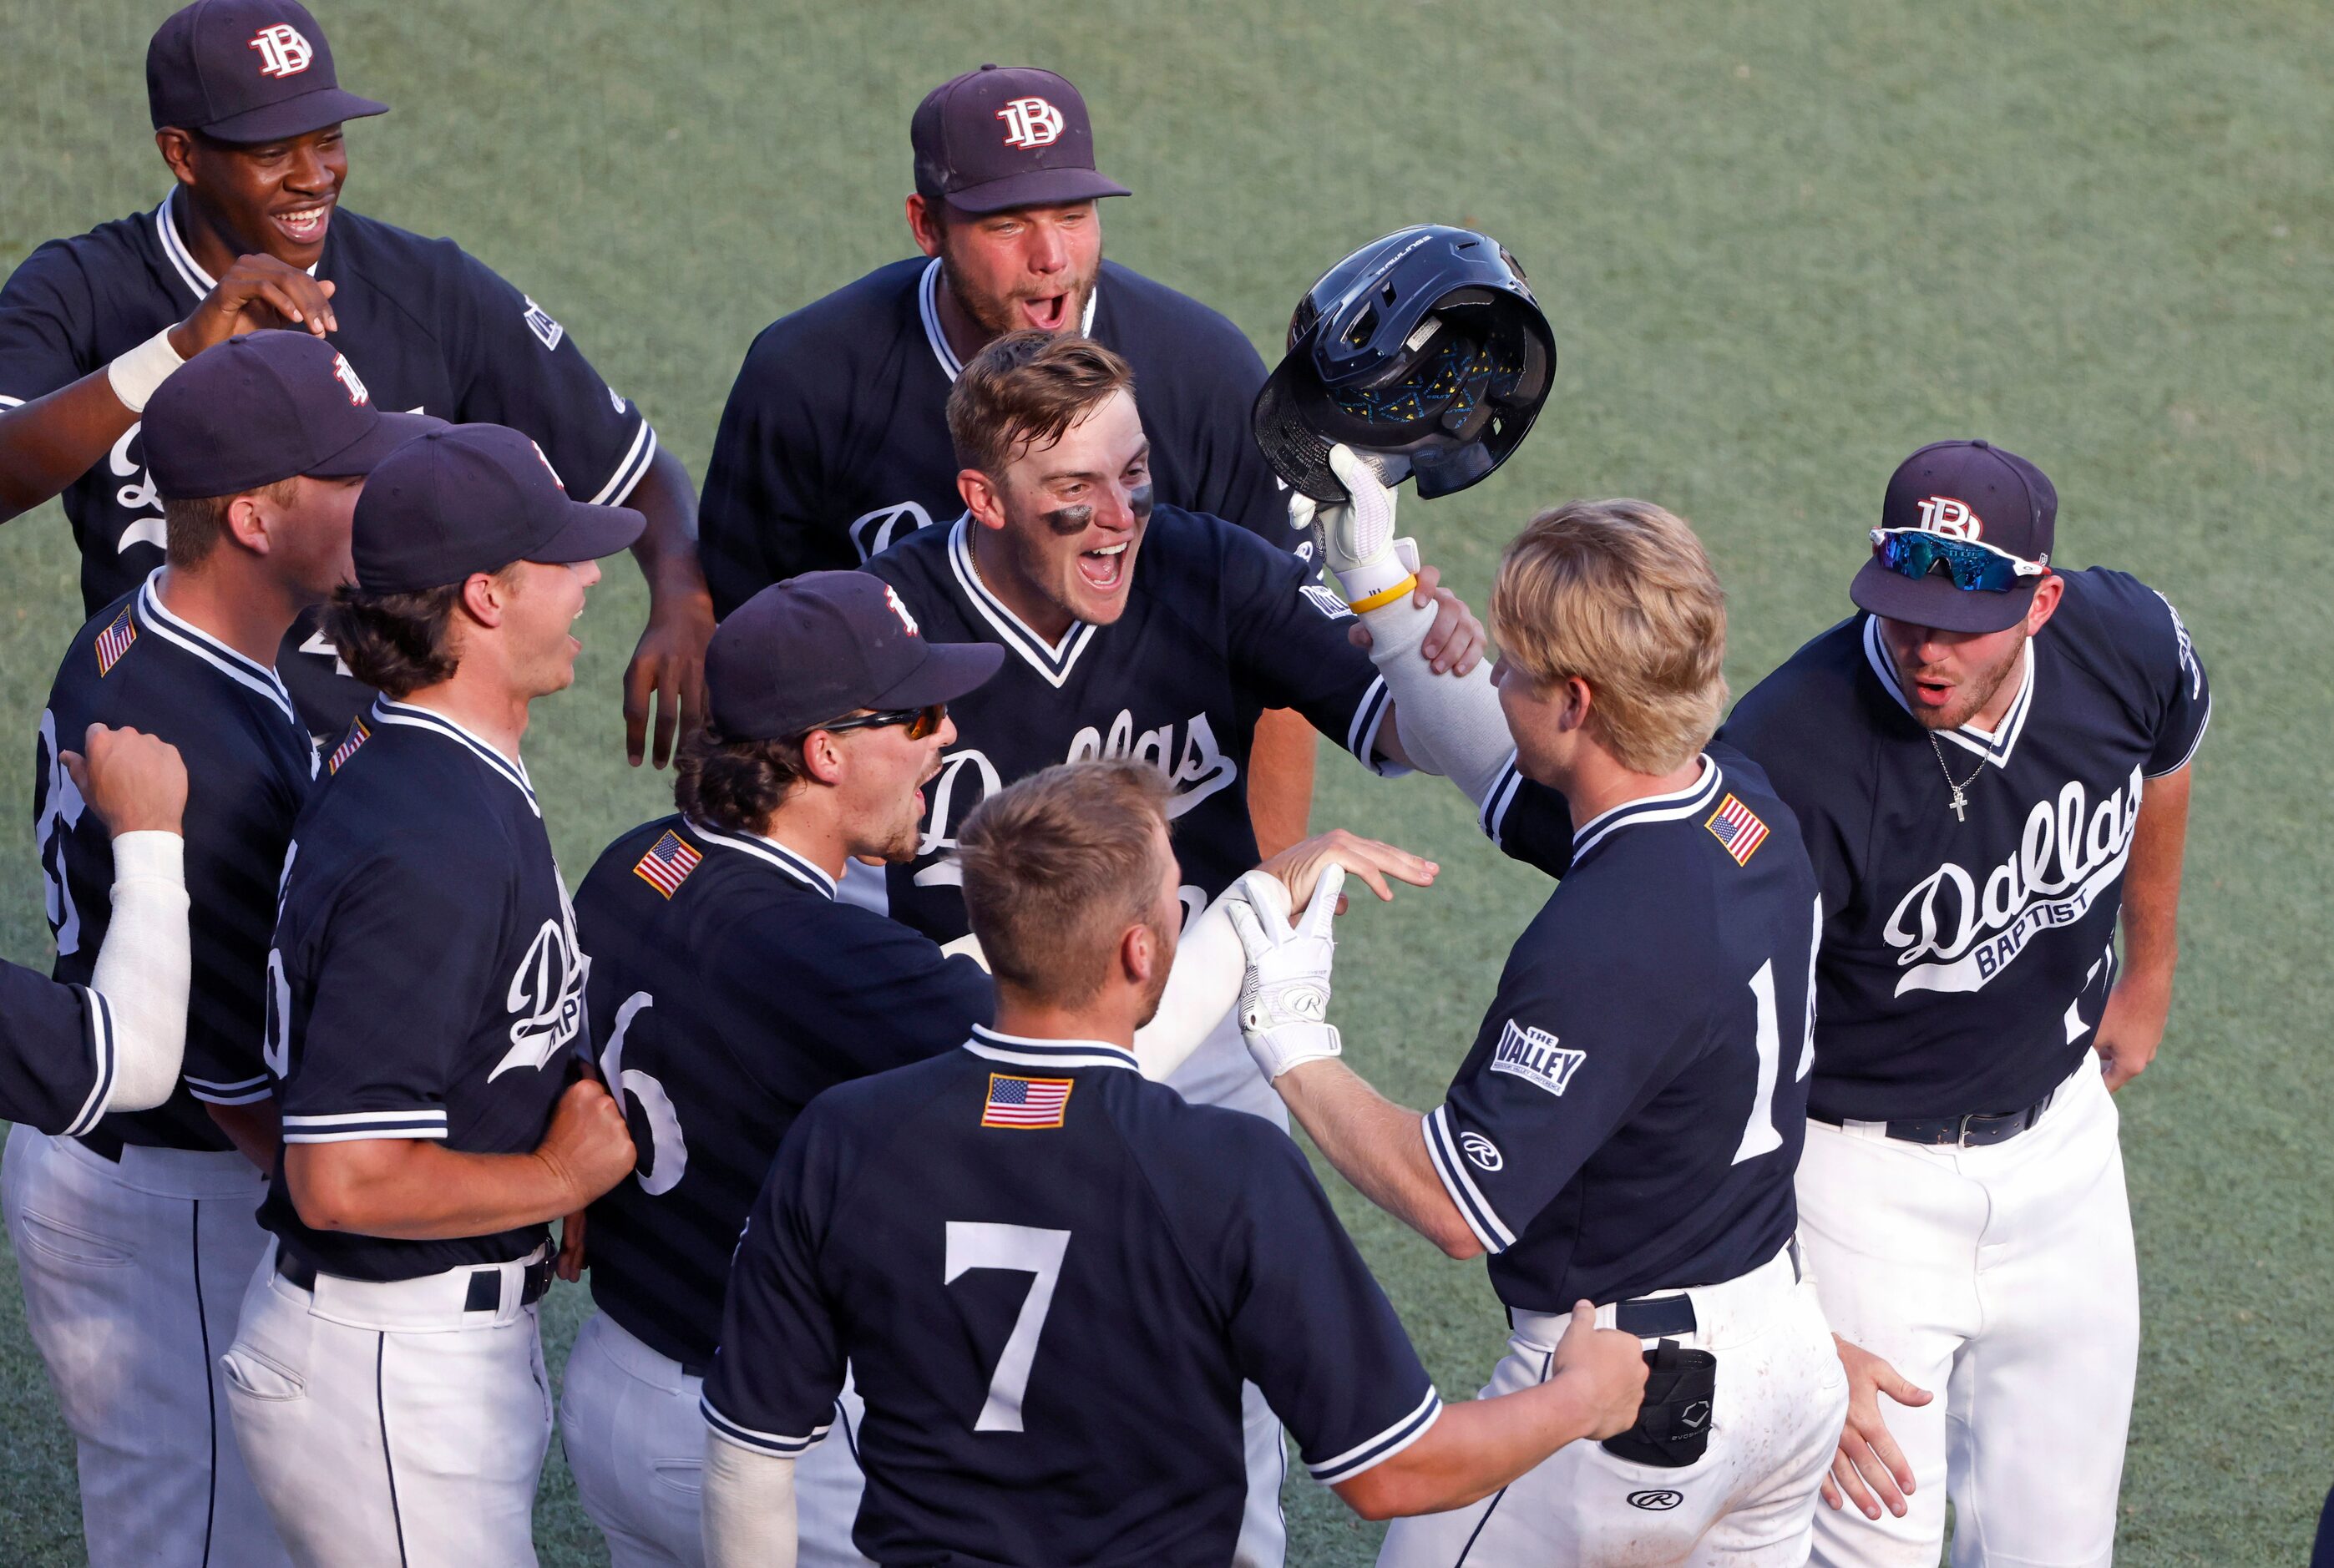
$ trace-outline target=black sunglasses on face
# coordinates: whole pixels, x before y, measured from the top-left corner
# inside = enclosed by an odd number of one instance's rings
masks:
[[[916,708],[873,711],[813,726],[816,730],[835,734],[856,730],[904,726],[911,742],[927,738],[937,732],[946,717],[946,704],[940,703]]]

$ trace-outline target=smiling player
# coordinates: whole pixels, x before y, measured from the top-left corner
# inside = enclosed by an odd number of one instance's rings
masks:
[[[172,370],[207,347],[257,327],[296,327],[331,339],[384,409],[515,426],[533,437],[580,498],[640,510],[649,525],[633,550],[651,588],[651,619],[624,681],[628,746],[640,762],[654,697],[656,759],[661,766],[681,706],[694,710],[711,615],[695,552],[695,502],[688,476],[635,406],[605,385],[557,319],[449,240],[429,240],[342,207],[350,165],[342,122],[388,111],[338,86],[333,53],[316,19],[294,0],[198,0],[166,19],[150,40],[145,68],[155,140],[173,185],[157,207],[39,247],[0,288],[0,521],[60,495],[81,551],[84,610],[91,613],[136,586],[161,562],[162,510],[140,437],[144,403]],[[308,617],[287,637],[279,667],[313,734],[338,736],[370,696],[348,677]]]

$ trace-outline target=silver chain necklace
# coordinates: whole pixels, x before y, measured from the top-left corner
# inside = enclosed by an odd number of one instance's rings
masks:
[[[1928,735],[1942,772],[1952,792],[1949,805],[1958,822],[1965,821],[1966,788],[1973,784],[1986,765],[1987,759],[1982,755],[1968,779],[1956,781],[1952,774],[1934,731],[1929,731]]]

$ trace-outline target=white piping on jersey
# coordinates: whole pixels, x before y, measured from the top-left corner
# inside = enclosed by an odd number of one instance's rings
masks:
[[[979,1057],[1016,1065],[1043,1068],[1089,1066],[1120,1067],[1140,1073],[1140,1064],[1131,1051],[1095,1040],[1044,1040],[1005,1034],[984,1025],[974,1024],[972,1036],[962,1047]]]
[[[1998,728],[1991,732],[1970,723],[1953,729],[1928,732],[2000,767],[2007,765],[2032,704],[2036,663],[2030,640],[2021,649],[2021,669],[2020,688]],[[1878,630],[1878,617],[1867,615],[1862,635],[1866,658],[1889,696],[1910,715],[1914,712],[1899,682],[1896,670]]]
[[[543,814],[523,761],[509,758],[482,738],[446,716],[416,705],[395,702],[384,696],[377,697],[371,713],[377,724],[397,725],[437,733],[473,751],[494,770],[521,791],[538,820]]]
[[[1495,845],[1504,848],[1501,834],[1505,816],[1524,782],[1515,754],[1511,752],[1508,761],[1495,776],[1480,804],[1479,824],[1485,834]]]
[[[1375,678],[1358,703],[1346,736],[1346,749],[1372,771],[1385,775],[1390,764],[1382,764],[1374,757],[1378,733],[1387,714],[1393,710],[1393,700],[1384,675]]]
[[[973,558],[969,531],[973,524],[969,513],[958,519],[949,536],[950,563],[968,602],[1000,634],[1006,644],[1057,689],[1064,685],[1078,659],[1099,629],[1093,624],[1074,620],[1058,643],[1048,643],[1021,620],[987,588],[980,579]]]
[[[176,225],[172,203],[175,191],[163,199],[155,211],[156,225],[161,248],[183,283],[198,303],[217,288],[217,281],[195,259]],[[305,269],[312,277],[316,274],[319,263]]]
[[[1723,783],[1722,771],[1707,754],[1702,754],[1702,773],[1696,782],[1681,791],[1635,799],[1605,811],[1576,832],[1573,842],[1573,862],[1575,866],[1605,838],[1622,828],[1648,822],[1672,821],[1696,815],[1714,801]]]
[[[630,447],[606,483],[590,500],[593,505],[622,505],[648,471],[657,449],[658,441],[654,430],[643,415],[639,415],[640,423]]]
[[[2167,777],[2187,766],[2201,747],[2212,717],[2212,696],[2208,691],[2205,695],[2205,712],[2190,746],[2178,762],[2156,773],[2143,774],[2146,779]]]
[[[952,384],[964,366],[950,345],[942,329],[937,303],[937,292],[943,265],[942,258],[934,255],[920,275],[917,289],[918,311],[929,344],[946,379]],[[1099,274],[1095,287],[1089,293],[1078,328],[1080,334],[1091,336],[1099,293]]]
[[[1473,1235],[1488,1254],[1498,1255],[1511,1246],[1516,1238],[1468,1173],[1462,1155],[1449,1130],[1447,1103],[1422,1117],[1423,1131],[1431,1159],[1446,1191]]]
[[[1437,1390],[1431,1386],[1423,1401],[1385,1429],[1345,1452],[1316,1463],[1307,1461],[1307,1470],[1315,1480],[1324,1485],[1336,1485],[1350,1479],[1392,1457],[1419,1440],[1437,1422],[1443,1408]]]
[[[441,1108],[421,1110],[364,1111],[319,1114],[287,1114],[282,1117],[282,1141],[288,1143],[319,1143],[377,1140],[443,1140],[448,1136],[447,1111]]]
[[[783,1456],[795,1455],[809,1448],[827,1433],[833,1422],[822,1423],[802,1438],[766,1433],[744,1426],[723,1416],[701,1392],[699,1410],[714,1435],[737,1446],[757,1451]]]
[[[273,1097],[272,1076],[265,1072],[245,1080],[231,1082],[210,1081],[186,1074],[184,1080],[192,1097],[205,1104],[235,1105],[255,1103]]]
[[[301,726],[292,700],[274,667],[257,663],[186,620],[172,614],[163,606],[156,585],[165,567],[157,567],[140,586],[136,603],[138,619],[155,633],[222,671],[232,679],[271,701],[306,742],[306,731]]]
[[[824,870],[781,843],[764,835],[746,833],[732,834],[719,831],[698,820],[683,818],[691,833],[711,844],[723,846],[757,857],[775,866],[833,900],[836,894],[835,882]]]
[[[59,1136],[78,1137],[92,1132],[107,1111],[115,1075],[117,1048],[110,1005],[103,995],[92,987],[73,986],[83,994],[87,1008],[87,1033],[92,1054],[94,1069],[92,1089],[69,1125],[63,1129]]]

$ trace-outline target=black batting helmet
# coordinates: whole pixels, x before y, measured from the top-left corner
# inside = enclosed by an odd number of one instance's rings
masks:
[[[1557,358],[1552,332],[1515,260],[1490,236],[1455,227],[1423,224],[1373,241],[1336,265],[1313,285],[1291,316],[1288,353],[1258,395],[1251,419],[1259,447],[1282,479],[1317,502],[1339,503],[1349,497],[1327,464],[1329,447],[1340,442],[1374,459],[1388,485],[1414,473],[1420,495],[1431,498],[1466,488],[1492,472],[1519,445],[1547,399]]]

